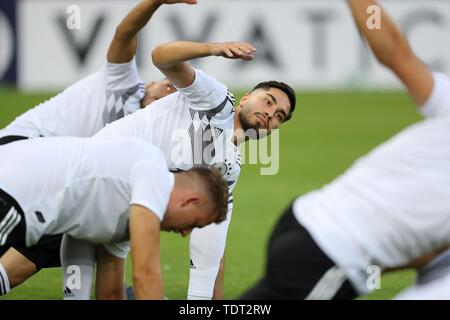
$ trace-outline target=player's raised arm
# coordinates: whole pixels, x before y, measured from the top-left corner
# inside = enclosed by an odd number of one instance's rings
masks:
[[[137,43],[137,34],[148,22],[157,9],[163,4],[173,4],[177,3],[196,4],[197,0],[143,0],[135,7],[132,10],[117,27],[115,34],[108,51],[107,58],[109,63],[126,63],[132,60],[132,59],[136,53]]]
[[[255,48],[250,44],[242,42],[208,43],[204,43],[184,41],[171,42],[173,43],[162,44],[158,46],[153,50],[152,55],[153,64],[160,69],[175,86],[181,88],[187,87],[192,84],[195,78],[195,74],[193,69],[186,61],[209,56],[220,56],[231,59],[236,59],[251,60],[254,58]]]
[[[406,38],[386,12],[379,4],[376,0],[348,0],[355,21],[359,29],[366,39],[372,50],[379,62],[389,68],[397,75],[407,88],[410,95],[417,105],[422,106],[431,95],[433,87],[433,77],[431,72],[417,57],[411,49]],[[367,22],[369,17],[368,8],[371,6],[377,6],[381,11],[381,28],[369,29]]]
[[[146,208],[136,205],[132,205],[130,209],[130,227],[131,251],[133,270],[133,282],[136,299],[163,299],[163,284],[160,266],[160,221],[158,217]]]

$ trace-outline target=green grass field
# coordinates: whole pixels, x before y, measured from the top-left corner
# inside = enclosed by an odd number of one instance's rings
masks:
[[[232,222],[229,230],[226,254],[225,292],[226,299],[235,299],[258,279],[263,271],[266,241],[273,225],[282,211],[295,196],[319,187],[335,178],[351,165],[353,161],[419,118],[405,93],[323,92],[298,92],[298,108],[292,120],[281,129],[280,171],[275,176],[263,176],[259,175],[260,165],[243,165],[240,179],[234,193],[235,204]],[[162,265],[166,295],[171,299],[185,299],[187,290],[189,265],[188,252],[188,240],[174,234],[163,233],[161,241],[162,245]],[[61,269],[49,269],[41,272],[1,299],[62,299]],[[6,125],[16,116],[52,95],[38,95],[23,95],[11,90],[2,89],[0,93],[0,128]],[[413,281],[414,273],[408,271],[394,273],[384,276],[381,283],[382,289],[362,299],[389,299]],[[129,264],[126,280],[130,283],[131,277]],[[301,255],[301,251],[293,254]]]

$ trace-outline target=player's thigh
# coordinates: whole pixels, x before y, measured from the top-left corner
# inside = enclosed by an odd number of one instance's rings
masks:
[[[348,280],[344,270],[338,267],[320,248],[306,229],[300,225],[295,217],[291,206],[285,212],[275,227],[270,239],[268,247],[268,258],[266,268],[266,274],[261,284],[272,288],[272,292],[277,292],[275,296],[287,299],[351,299],[357,295]]]
[[[17,286],[37,271],[34,262],[17,250],[15,248],[16,245],[20,246],[25,245],[25,234],[26,230],[25,219],[23,211],[15,199],[4,191],[0,189],[0,225],[9,226],[8,228],[0,228],[0,232],[2,241],[0,245],[0,262],[8,277],[8,281],[11,287]]]
[[[13,247],[24,256],[29,260],[33,262],[36,266],[37,271],[44,268],[48,268],[61,267],[60,251],[62,238],[62,233],[57,235],[47,235],[42,237],[36,245],[29,247],[25,245],[14,245]]]

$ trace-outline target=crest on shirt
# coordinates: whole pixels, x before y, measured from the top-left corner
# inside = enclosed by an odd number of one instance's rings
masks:
[[[212,165],[212,166],[219,171],[222,176],[225,176],[228,171],[228,167],[227,167],[226,163],[222,162],[219,162]]]

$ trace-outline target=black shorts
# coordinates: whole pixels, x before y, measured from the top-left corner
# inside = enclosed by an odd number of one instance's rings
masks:
[[[20,241],[10,245],[0,246],[0,256],[11,247],[15,249],[36,265],[37,270],[44,268],[58,267],[61,266],[60,255],[60,250],[62,235],[53,235],[49,236],[44,236],[35,246],[29,247],[25,246],[25,241]],[[27,137],[19,136],[7,136],[0,138],[0,145],[4,145],[16,141],[28,139]],[[25,224],[25,219],[22,220]]]
[[[266,300],[270,299],[293,300],[310,299],[314,300],[335,299],[352,299],[358,296],[348,280],[343,270],[336,265],[317,245],[306,229],[300,225],[294,215],[291,205],[285,212],[278,222],[269,240],[265,275],[256,285],[248,290],[240,299],[247,300]]]
[[[27,137],[19,136],[5,136],[1,138],[0,139],[0,145],[3,145],[16,141],[29,139]]]
[[[12,247],[19,252],[29,260],[35,264],[37,271],[41,269],[46,268],[61,267],[60,251],[62,238],[62,234],[57,235],[47,235],[42,237],[36,245],[29,247],[28,248],[25,244],[21,245],[13,245]]]
[[[11,246],[36,265],[37,270],[44,268],[57,267],[61,267],[60,256],[60,250],[62,235],[43,236],[36,245],[29,247],[26,246],[26,223],[24,213],[19,204],[7,193],[0,189],[0,224],[3,228],[0,227],[0,256],[4,254]],[[14,221],[21,220],[15,225]],[[1,242],[4,237],[5,241]]]
[[[24,212],[14,198],[4,191],[0,189],[0,254],[7,250],[10,246],[17,245],[21,245],[25,244],[26,226]]]

